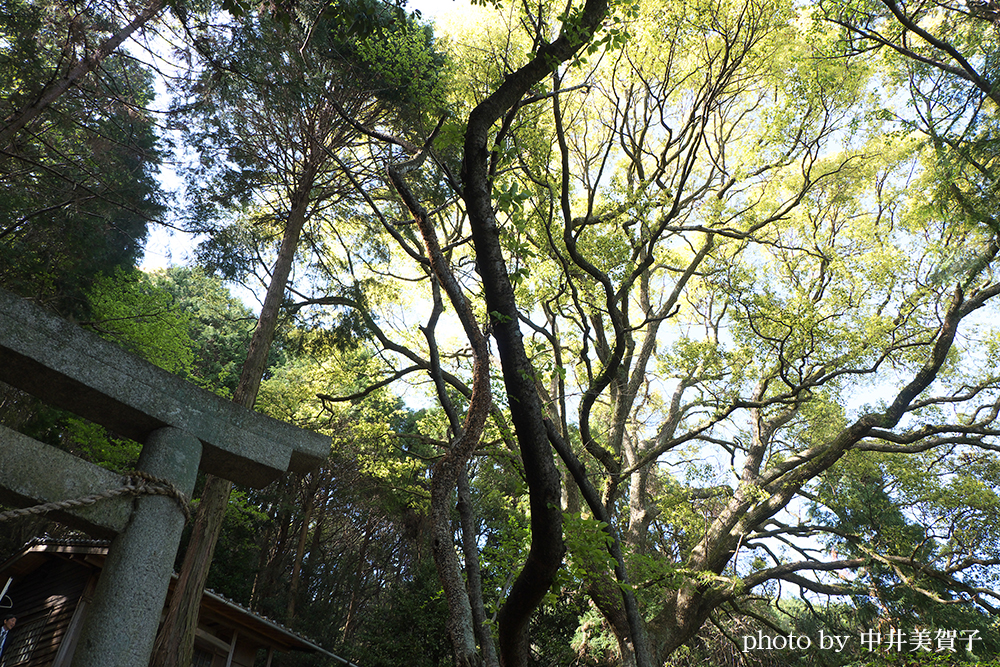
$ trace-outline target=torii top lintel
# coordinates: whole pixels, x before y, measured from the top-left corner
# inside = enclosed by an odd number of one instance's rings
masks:
[[[142,443],[150,433],[167,425],[181,429],[199,439],[203,445],[201,469],[214,475],[253,487],[262,487],[286,471],[304,472],[314,468],[329,454],[330,438],[289,425],[246,409],[163,370],[109,342],[10,293],[0,290],[0,380],[30,393],[55,406],[66,409]]]

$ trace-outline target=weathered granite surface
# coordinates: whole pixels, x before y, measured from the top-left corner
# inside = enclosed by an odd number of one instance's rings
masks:
[[[100,494],[123,485],[119,475],[56,448],[44,444],[0,425],[0,504],[17,507],[63,501]],[[100,538],[109,538],[125,528],[132,510],[133,497],[120,497],[102,500],[97,504],[52,513],[51,517]]]
[[[142,443],[152,431],[170,425],[198,437],[204,448],[200,469],[247,486],[262,487],[287,471],[305,472],[317,466],[329,453],[330,438],[306,431],[243,408],[159,368],[109,342],[10,293],[0,290],[0,380],[30,393],[55,406],[61,407]]]

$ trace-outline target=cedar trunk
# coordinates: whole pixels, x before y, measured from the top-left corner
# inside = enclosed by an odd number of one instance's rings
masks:
[[[209,475],[195,519],[191,540],[184,558],[178,582],[170,602],[164,623],[158,634],[150,667],[188,667],[192,661],[200,602],[230,495],[232,483]],[[292,205],[274,269],[233,400],[248,409],[254,405],[275,333],[279,312],[302,230],[305,223],[310,191],[317,172],[316,167],[311,165],[305,170],[291,201]]]

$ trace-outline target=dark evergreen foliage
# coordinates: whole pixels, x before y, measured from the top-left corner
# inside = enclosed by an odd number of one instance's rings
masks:
[[[0,286],[43,300],[65,313],[83,314],[88,310],[83,292],[96,275],[134,266],[141,256],[149,223],[165,211],[155,176],[161,156],[154,122],[146,108],[153,95],[150,76],[137,62],[120,53],[107,58],[93,75],[58,99],[8,145],[0,147]],[[6,119],[34,100],[46,83],[58,76],[87,52],[87,33],[112,28],[98,4],[84,5],[45,0],[4,0],[0,23],[3,47],[0,51],[0,118]]]

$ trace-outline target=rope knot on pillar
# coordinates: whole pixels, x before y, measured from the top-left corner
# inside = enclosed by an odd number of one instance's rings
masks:
[[[102,500],[123,496],[162,495],[173,499],[185,516],[185,522],[190,521],[191,517],[190,500],[170,481],[139,470],[134,470],[123,474],[123,485],[117,488],[79,498],[47,503],[0,513],[0,523],[19,517],[30,515],[41,515],[54,511],[71,509],[94,504]]]

